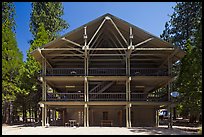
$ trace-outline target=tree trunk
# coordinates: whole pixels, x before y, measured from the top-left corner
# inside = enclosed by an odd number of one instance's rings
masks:
[[[29,122],[31,122],[31,106],[29,104]]]
[[[37,114],[38,116],[37,108],[35,106],[34,111],[35,122],[38,122],[38,118]]]
[[[26,111],[26,107],[27,106],[23,105],[23,122],[26,123],[27,121]]]
[[[174,107],[173,110],[173,120],[176,120],[176,107]]]

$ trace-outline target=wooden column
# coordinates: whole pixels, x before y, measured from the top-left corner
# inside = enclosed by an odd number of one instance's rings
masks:
[[[84,97],[86,103],[88,100],[88,82],[87,78],[88,74],[88,52],[87,37],[86,27],[87,28],[85,25],[84,30],[84,46],[82,48],[84,51],[84,71],[85,75],[84,88]]]
[[[84,127],[87,127],[87,109],[86,111],[87,107],[87,104],[85,102],[84,107]]]
[[[173,125],[172,120],[172,103],[171,98],[172,86],[172,82],[169,82],[168,85],[168,100],[170,103],[170,105],[168,105],[168,111],[170,114],[168,118],[168,128],[172,128]],[[172,58],[168,58],[168,75],[171,76],[172,76]]]
[[[45,125],[45,108],[43,107],[41,107],[42,111],[42,122],[41,120],[42,123],[43,128]]]
[[[86,108],[87,113],[86,124],[87,122],[86,126],[89,127],[89,108],[88,104]]]
[[[131,108],[132,104],[130,102],[129,104],[128,108],[129,106],[129,112],[128,110],[129,116],[129,129],[131,126]]]
[[[47,106],[46,104],[44,110],[45,108],[45,116],[44,114],[45,118],[44,117],[45,120],[45,124],[49,123],[48,122],[47,115]]]
[[[156,120],[155,118],[156,122],[156,125],[154,126],[158,127],[159,125],[159,112],[158,114],[159,110],[157,108],[155,114],[156,112],[155,116],[156,114]]]
[[[129,128],[129,108],[127,103],[126,108],[126,127]]]
[[[46,74],[46,61],[43,57],[42,62],[42,100],[45,101],[46,101],[46,89],[47,91],[46,86],[46,80],[44,78]],[[46,107],[47,106],[43,104],[42,107],[42,126],[45,126],[46,122],[47,112]]]

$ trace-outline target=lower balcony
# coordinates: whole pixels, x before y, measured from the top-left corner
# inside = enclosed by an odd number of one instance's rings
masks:
[[[50,101],[84,101],[84,93],[47,93],[47,98],[46,96],[47,99],[45,100]]]
[[[84,94],[85,93],[47,93],[46,101],[85,101]],[[126,93],[89,93],[88,98],[89,96],[89,101],[126,101]],[[159,96],[152,94],[146,95],[148,94],[140,93],[131,93],[131,96],[130,101],[140,101],[155,102],[159,102],[168,101],[168,96],[166,95]]]

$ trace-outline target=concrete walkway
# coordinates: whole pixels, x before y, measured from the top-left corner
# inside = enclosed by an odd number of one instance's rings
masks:
[[[174,128],[173,129],[169,129],[165,127],[137,127],[133,128],[117,127],[59,127],[51,126],[48,128],[44,128],[40,126],[34,127],[13,126],[2,126],[2,135],[194,135],[198,133],[194,132],[189,132]]]

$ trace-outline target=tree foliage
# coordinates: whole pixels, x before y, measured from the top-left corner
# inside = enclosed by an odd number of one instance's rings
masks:
[[[61,2],[32,2],[32,11],[30,21],[30,30],[35,38],[37,34],[40,23],[44,23],[45,29],[48,33],[50,39],[53,40],[58,34],[58,33],[64,29],[67,29],[69,25],[68,24],[65,20],[62,19],[62,15],[64,14],[63,10],[63,6]]]
[[[181,113],[186,116],[191,115],[190,120],[195,121],[195,116],[201,114],[202,90],[202,11],[202,2],[178,2],[174,8],[174,13],[170,17],[170,21],[166,22],[165,29],[160,37],[167,41],[168,41],[186,51],[186,55],[181,61],[181,62],[177,64],[180,68],[180,72],[176,81],[176,89],[181,93],[180,100],[179,108]]]
[[[165,31],[164,29],[163,33],[159,36],[165,40],[169,40],[175,45],[185,50],[185,45],[188,39],[189,40],[192,42],[195,42],[195,36],[198,30],[198,27],[201,22],[202,14],[202,2],[177,2],[176,6],[172,9],[174,9],[174,13],[170,16],[170,21],[167,22],[165,26]]]
[[[16,95],[17,93],[21,93],[22,91],[18,83],[20,78],[19,75],[19,70],[21,67],[23,63],[23,58],[22,54],[19,50],[17,44],[16,38],[14,30],[15,26],[15,19],[14,21],[15,9],[14,4],[11,2],[3,2],[2,5],[2,106],[3,122],[8,123],[12,122],[11,121],[11,115],[9,114],[12,114],[10,109],[11,101],[13,101],[16,99]]]
[[[15,11],[13,4],[14,3],[7,2],[3,2],[2,11],[2,17],[4,20],[2,24],[2,85],[3,99],[11,95],[14,97],[15,96],[15,92],[20,92],[20,90],[17,84],[17,83],[19,79],[18,75],[19,73],[19,69],[21,66],[23,62],[22,57],[23,57],[17,46],[17,42],[16,39],[15,34],[12,29],[14,25],[14,21],[13,19],[14,13],[11,13]],[[3,9],[8,9],[4,11]]]
[[[35,39],[27,52],[27,59],[24,65],[21,69],[21,81],[23,81],[21,84],[21,88],[25,91],[27,91],[26,94],[20,94],[18,95],[19,99],[17,102],[19,104],[25,108],[33,108],[36,112],[38,108],[38,102],[40,101],[41,97],[41,84],[39,80],[38,80],[40,69],[41,71],[41,66],[39,62],[37,62],[31,54],[32,51],[49,42],[50,40],[48,35],[44,27],[44,25],[45,24],[41,23],[38,29],[38,32]],[[24,105],[25,103],[25,101],[27,106]]]
[[[9,27],[11,27],[14,31],[15,27],[15,22],[14,18],[15,14],[15,7],[13,3],[14,2],[2,2],[2,24],[5,24],[6,23],[8,28]]]

